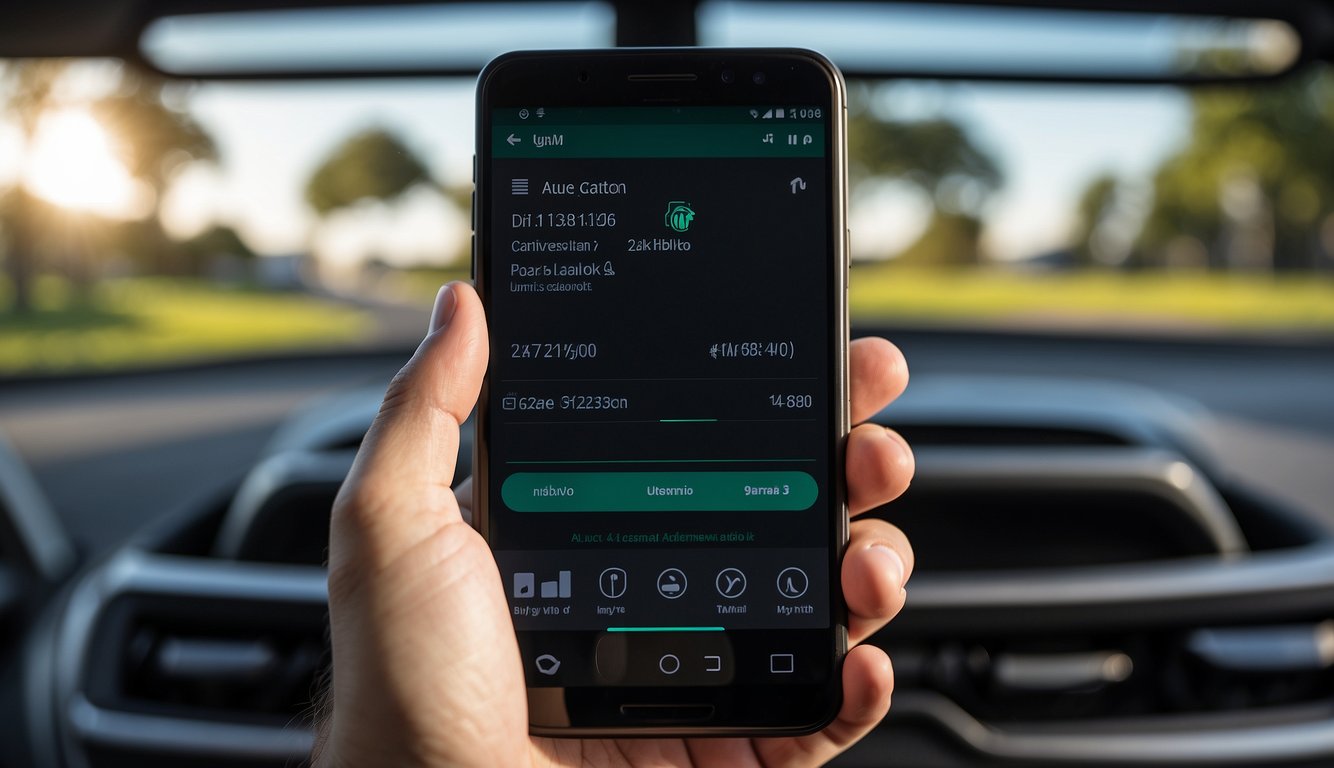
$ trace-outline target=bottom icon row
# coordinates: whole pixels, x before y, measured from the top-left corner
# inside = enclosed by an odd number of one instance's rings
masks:
[[[572,571],[559,569],[555,579],[540,580],[534,572],[516,572],[513,577],[512,597],[516,599],[550,598],[567,599],[572,597]],[[779,572],[775,582],[778,594],[786,599],[798,599],[806,593],[809,583],[806,572],[796,567],[786,567]],[[740,598],[747,588],[747,577],[740,569],[729,567],[717,572],[714,581],[715,589],[720,596],[731,599]],[[671,600],[677,599],[686,593],[688,585],[686,574],[679,568],[671,567],[661,571],[656,578],[656,590],[661,597]],[[628,578],[625,569],[617,567],[603,569],[599,577],[599,590],[605,598],[619,599],[625,596]]]
[[[792,653],[774,653],[769,656],[769,672],[773,674],[790,674],[795,672],[795,659]],[[538,656],[535,660],[537,671],[542,675],[553,676],[558,673],[562,665],[560,659],[549,653]],[[662,675],[675,676],[683,667],[679,655],[668,653],[659,658],[657,666]],[[704,655],[702,659],[704,673],[722,673],[722,657],[718,655]]]

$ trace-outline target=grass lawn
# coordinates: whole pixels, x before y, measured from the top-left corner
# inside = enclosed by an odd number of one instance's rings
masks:
[[[447,267],[433,268],[417,268],[401,270],[395,274],[403,298],[419,301],[429,306],[433,301],[440,287],[446,283],[453,281],[470,281],[470,266],[467,262]]]
[[[1022,329],[1115,330],[1182,333],[1302,334],[1334,337],[1334,280],[1329,277],[1142,273],[1017,273],[985,270],[928,271],[876,265],[853,267],[849,288],[850,311],[855,321]],[[220,288],[201,281],[143,278],[109,281],[98,287],[90,304],[73,302],[67,284],[50,277],[37,282],[37,311],[23,318],[0,311],[0,374],[110,369],[292,349],[336,347],[367,338],[375,321],[365,312],[305,295]],[[461,269],[403,273],[403,292],[428,303],[442,281],[468,277]],[[8,303],[7,286],[0,282],[0,307]]]
[[[371,318],[362,312],[305,295],[220,288],[201,281],[143,278],[108,281],[96,288],[92,301],[82,306],[71,300],[68,288],[61,280],[49,278],[38,281],[35,293],[37,311],[24,317],[0,312],[0,374],[122,368],[192,359],[208,359],[262,351],[335,346],[358,340],[371,329]],[[0,286],[0,304],[7,304],[7,286]]]
[[[850,312],[854,319],[984,326],[989,322],[1005,328],[1198,332],[1334,334],[1334,278],[1314,276],[1223,275],[1200,273],[1022,273],[985,270],[957,271],[919,271],[886,266],[854,266],[849,279]]]

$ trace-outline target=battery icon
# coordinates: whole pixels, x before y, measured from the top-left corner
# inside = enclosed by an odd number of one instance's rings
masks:
[[[774,111],[774,115],[775,119],[783,119],[785,116],[785,110],[782,108],[776,108]]]

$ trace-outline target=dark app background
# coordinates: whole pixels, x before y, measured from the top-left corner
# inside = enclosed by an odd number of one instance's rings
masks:
[[[490,534],[521,636],[615,628],[817,629],[831,626],[829,595],[832,437],[835,433],[832,331],[834,320],[826,158],[821,157],[633,158],[568,158],[491,159],[488,285],[492,342],[489,388]],[[614,473],[636,473],[637,496],[611,510],[593,500]],[[694,212],[686,232],[674,232],[666,215],[674,202]],[[645,496],[649,487],[693,492],[691,497]],[[796,488],[803,475],[812,487],[809,498]],[[681,594],[669,597],[670,588],[680,574]],[[776,487],[791,500],[768,496]]]

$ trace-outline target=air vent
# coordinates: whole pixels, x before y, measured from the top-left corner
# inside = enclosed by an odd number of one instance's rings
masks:
[[[1322,621],[1281,625],[1205,628],[1192,631],[1181,640],[1169,666],[1170,674],[1166,682],[1172,706],[1187,710],[1220,711],[1282,707],[1304,703],[1334,703],[1334,618]]]
[[[309,718],[318,672],[327,665],[325,574],[321,569],[219,562],[215,560],[156,556],[126,556],[110,564],[97,579],[83,582],[71,602],[91,610],[73,611],[66,631],[80,638],[78,658],[65,662],[70,686],[60,693],[72,743],[95,766],[197,765],[281,765],[301,758],[311,748]]]
[[[989,638],[967,643],[955,640],[915,647],[890,647],[899,685],[941,693],[980,720],[993,723],[1016,722],[1044,722],[1147,715],[1157,710],[1159,699],[1153,682],[1155,674],[1151,641],[1145,637],[1115,636],[1100,638]]]
[[[265,629],[239,633],[234,626],[213,634],[191,622],[179,622],[174,616],[141,617],[132,630],[122,661],[122,676],[117,704],[149,710],[164,708],[240,720],[276,718],[285,723],[308,706],[311,698],[311,682],[325,657],[325,649],[319,638],[308,633],[276,632]]]
[[[876,512],[903,528],[912,539],[922,571],[964,571],[1072,567],[1169,560],[1201,556],[1233,556],[1247,551],[1247,545],[1236,519],[1206,477],[1174,452],[1153,448],[1096,446],[1061,448],[918,448],[917,473],[912,488],[900,499]]]
[[[968,749],[991,760],[1065,766],[1101,764],[1162,766],[1165,754],[1177,765],[1267,765],[1295,761],[1326,765],[1334,754],[1334,548],[1323,544],[1296,550],[1113,566],[956,573],[924,572],[914,578],[904,614],[873,639],[895,659],[895,706],[885,730],[871,739],[861,754],[892,748],[888,735],[905,723],[928,720]]]
[[[996,724],[1105,720],[1266,710],[1334,702],[1334,621],[1287,625],[1154,631],[1073,637],[1054,635],[981,638],[972,642],[949,639],[936,644],[889,646],[899,684],[940,693],[981,721]]]
[[[87,695],[92,704],[114,710],[242,722],[285,724],[300,716],[311,700],[311,684],[319,667],[326,661],[322,608],[226,600],[197,599],[186,602],[162,596],[124,595],[108,606],[95,641],[99,647],[116,649],[118,663],[89,671]]]

